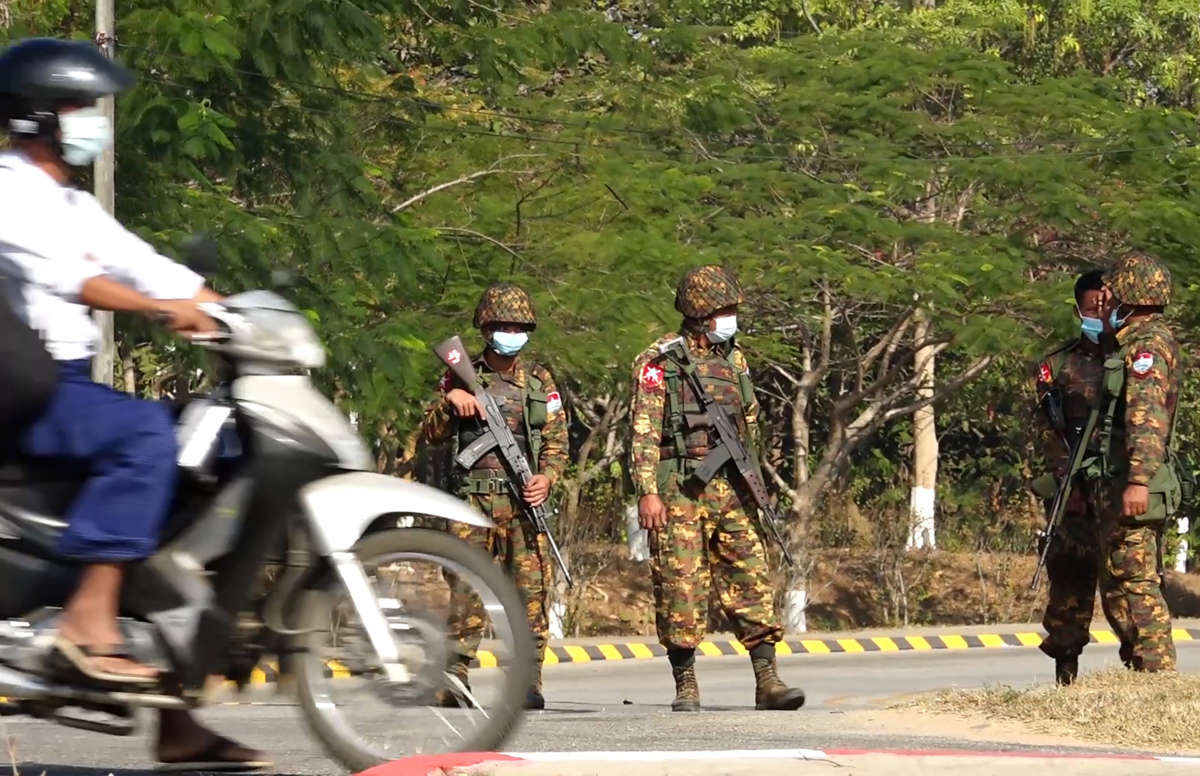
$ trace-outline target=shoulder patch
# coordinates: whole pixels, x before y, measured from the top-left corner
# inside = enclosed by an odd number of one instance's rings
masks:
[[[1147,351],[1143,351],[1136,356],[1132,363],[1132,371],[1135,376],[1144,377],[1151,371],[1155,364],[1155,358],[1153,354]]]
[[[555,413],[561,411],[562,407],[562,400],[559,392],[555,391],[547,394],[547,413]]]
[[[648,390],[652,390],[657,388],[662,385],[665,376],[663,368],[657,364],[652,362],[644,365],[640,372],[639,381],[642,388]]]
[[[1048,361],[1043,361],[1038,368],[1038,381],[1044,383],[1053,383],[1053,371]]]

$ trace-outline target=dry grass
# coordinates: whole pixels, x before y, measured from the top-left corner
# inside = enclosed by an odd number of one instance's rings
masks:
[[[1025,723],[1031,730],[1135,748],[1158,751],[1198,749],[1197,724],[1200,719],[1200,675],[1135,673],[1117,667],[1080,677],[1071,687],[1058,688],[1050,684],[1021,689],[997,685],[979,690],[942,691],[922,697],[907,705],[929,712],[980,716],[992,719]]]

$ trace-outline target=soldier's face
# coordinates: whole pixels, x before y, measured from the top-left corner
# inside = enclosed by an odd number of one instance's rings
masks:
[[[1103,293],[1099,290],[1086,290],[1080,296],[1077,306],[1077,315],[1089,318],[1101,318],[1103,311]]]

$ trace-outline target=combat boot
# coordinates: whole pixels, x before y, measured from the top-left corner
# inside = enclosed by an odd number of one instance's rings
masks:
[[[435,701],[437,705],[446,708],[460,708],[460,696],[456,687],[449,686],[449,679],[447,679],[447,686],[438,689],[435,694]],[[471,659],[465,656],[457,655],[452,660],[446,671],[460,681],[469,692],[470,688],[468,680],[468,666]],[[465,698],[463,702],[469,703]]]
[[[668,659],[671,665],[676,687],[676,696],[672,703],[672,711],[695,712],[700,711],[700,701],[699,690],[694,668],[694,649],[680,648],[673,648],[668,650]]]
[[[1070,686],[1078,675],[1078,657],[1069,657],[1055,659],[1055,678],[1057,686]]]
[[[756,710],[795,710],[802,707],[806,699],[804,692],[800,688],[789,688],[777,675],[774,653],[774,644],[763,644],[751,651],[752,665],[756,680],[755,703]]]
[[[540,661],[535,664],[533,681],[527,692],[525,704],[525,709],[530,710],[541,710],[545,708],[545,701],[542,691],[542,665]]]
[[[673,711],[690,712],[700,711],[700,700],[698,684],[693,664],[679,667],[673,666],[672,670],[676,686],[676,696],[671,705]]]

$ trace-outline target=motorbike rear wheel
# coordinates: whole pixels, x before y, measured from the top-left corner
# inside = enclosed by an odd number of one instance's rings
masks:
[[[302,640],[304,648],[294,661],[299,699],[307,723],[331,757],[353,771],[361,771],[387,761],[414,754],[492,750],[500,746],[520,720],[527,691],[533,679],[534,642],[526,618],[526,608],[515,585],[485,553],[443,532],[425,529],[394,529],[363,537],[354,550],[367,572],[412,679],[406,683],[389,682],[382,672],[337,575],[325,575],[301,597],[299,622],[313,631]],[[468,686],[457,683],[447,666],[456,660],[455,642],[447,631],[452,589],[464,590],[467,584],[488,621],[484,626],[487,669],[472,669]],[[440,708],[434,693],[449,686],[459,708]],[[418,568],[426,563],[441,570],[421,573]],[[338,697],[358,691],[353,701]]]

